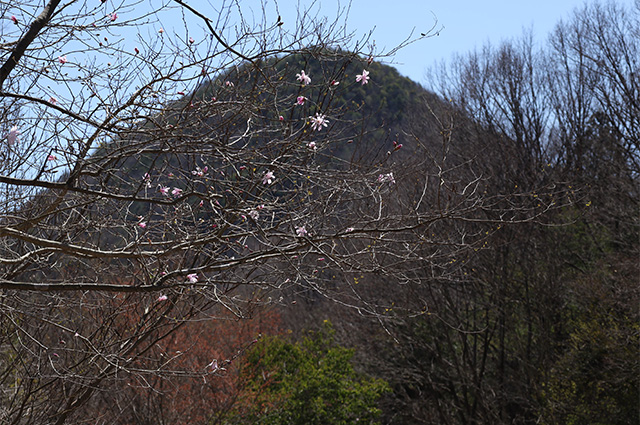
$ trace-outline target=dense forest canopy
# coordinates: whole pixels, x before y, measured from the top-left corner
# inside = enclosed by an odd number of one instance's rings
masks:
[[[163,29],[153,15],[117,14],[107,2],[0,2],[0,136],[0,423],[29,424],[69,423],[328,424],[626,424],[640,421],[639,203],[640,151],[640,4],[628,9],[616,3],[588,3],[560,22],[544,42],[529,35],[461,55],[432,70],[426,90],[379,61],[387,54],[368,41],[346,37],[341,25],[301,13],[295,26],[265,21],[228,37],[228,9],[215,16],[177,0],[156,11],[182,14],[198,21],[211,37],[194,40],[184,19],[186,37]],[[142,36],[133,43],[118,34],[124,28],[136,28]],[[136,6],[125,1],[119,10],[133,12]]]

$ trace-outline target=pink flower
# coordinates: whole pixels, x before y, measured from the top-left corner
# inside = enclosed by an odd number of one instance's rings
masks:
[[[262,180],[263,185],[265,185],[272,184],[272,183],[275,179],[273,172],[269,171],[265,173]]]
[[[259,216],[259,212],[256,210],[250,210],[248,213],[249,216],[254,220],[258,220]]]
[[[345,232],[349,233],[354,231],[355,229],[352,227],[347,227],[349,228],[345,229]]]
[[[136,47],[134,47],[134,50],[136,54],[139,54],[139,49]]]
[[[279,117],[279,121],[284,121],[284,118],[281,114]]]
[[[50,103],[54,105],[56,105],[58,102],[56,98],[52,97],[50,97],[49,102]]]
[[[59,63],[64,65],[64,64],[68,63],[66,62],[68,61],[66,56],[60,56],[58,59]]]
[[[10,130],[7,135],[6,138],[9,145],[13,145],[18,139],[18,137],[21,133],[17,126],[14,125]]]
[[[167,196],[168,196],[170,188],[169,187],[161,186],[160,186],[159,190],[162,195]]]
[[[138,226],[143,229],[147,227],[146,221],[145,223],[144,221],[139,223],[138,222]]]
[[[159,34],[163,34],[164,33],[164,29],[162,28],[160,28],[158,32]]]
[[[217,359],[214,359],[211,363],[206,366],[210,368],[211,368],[211,372],[216,372],[219,368],[218,364]]]
[[[18,20],[13,14],[10,19],[14,22],[13,23],[17,25],[18,24]]]
[[[49,156],[48,154],[47,161],[53,161],[57,160],[57,157],[55,155],[51,154]]]
[[[336,86],[340,84],[338,81],[334,80],[332,80],[330,84],[330,86]]]
[[[191,273],[193,274],[189,274],[186,276],[189,282],[193,284],[198,282],[198,277],[197,273]]]
[[[309,148],[315,151],[317,148],[317,147],[316,143],[312,141],[308,145]]]
[[[395,180],[392,172],[387,174],[380,174],[378,177],[378,182],[383,183],[387,182],[391,184],[395,184]]]
[[[180,196],[182,194],[183,190],[175,187],[174,188],[171,192],[172,195],[176,196]]]
[[[306,75],[304,70],[301,70],[301,73],[296,75],[298,81],[302,82],[303,85],[307,85],[311,83],[311,78],[307,75]]]
[[[326,128],[329,122],[323,114],[316,113],[316,117],[308,117],[311,118],[311,127],[313,130],[320,131],[324,125]]]
[[[162,295],[158,297],[157,301],[160,302],[165,301],[169,298],[165,295]]]
[[[115,12],[110,15],[109,14],[110,20],[111,22],[115,21],[118,17],[117,13]]]
[[[367,70],[363,70],[362,74],[356,75],[356,82],[361,82],[362,85],[368,84],[369,78],[370,80],[369,73]]]
[[[302,237],[306,236],[308,233],[305,228],[305,226],[300,226],[302,227],[296,227],[296,232],[297,236]]]
[[[206,165],[204,168],[196,167],[196,170],[192,171],[192,174],[199,177],[203,177],[207,172],[208,171],[208,167]]]
[[[191,37],[189,37],[189,43],[192,44],[196,41]]]
[[[307,99],[306,97],[302,96],[298,96],[296,102],[297,105],[304,105],[304,104]]]
[[[234,83],[230,81],[225,81],[225,86],[230,87],[234,87]]]

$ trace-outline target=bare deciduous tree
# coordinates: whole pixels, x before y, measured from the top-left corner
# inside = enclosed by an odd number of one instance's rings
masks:
[[[346,33],[342,14],[330,22],[301,9],[298,22],[284,22],[264,6],[259,17],[246,20],[238,3],[224,4],[218,11],[198,10],[179,0],[148,8],[143,2],[96,2],[51,0],[46,3],[27,1],[0,3],[0,87],[2,148],[0,152],[0,324],[0,354],[1,422],[6,423],[100,422],[99,408],[81,413],[98,392],[132,382],[151,382],[150,377],[190,376],[210,379],[222,370],[212,362],[197,368],[180,367],[183,347],[160,354],[153,348],[188,320],[213,319],[223,308],[242,318],[256,304],[288,301],[281,298],[298,291],[315,291],[377,314],[355,291],[330,291],[319,271],[326,264],[347,272],[371,265],[370,241],[387,242],[383,235],[403,232],[407,226],[381,206],[394,188],[393,170],[372,161],[356,163],[351,158],[372,158],[364,141],[373,126],[351,121],[352,106],[341,99],[352,90],[365,90],[375,82],[373,58],[386,54]],[[420,213],[416,211],[411,226],[421,226]],[[165,22],[180,22],[181,26],[164,27]]]

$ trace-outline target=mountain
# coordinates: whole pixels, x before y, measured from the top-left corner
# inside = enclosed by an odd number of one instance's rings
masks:
[[[195,90],[165,103],[150,101],[150,113],[127,125],[55,184],[50,184],[13,216],[3,253],[15,260],[7,263],[7,281],[47,285],[41,296],[9,297],[3,302],[21,318],[4,323],[33,338],[9,340],[3,347],[6,359],[30,358],[27,353],[44,352],[37,365],[13,366],[24,378],[24,393],[25,404],[50,386],[67,405],[100,387],[107,388],[84,413],[125,405],[124,386],[154,390],[190,377],[209,385],[213,377],[198,363],[192,369],[163,371],[173,360],[187,358],[190,338],[180,331],[209,332],[204,323],[212,318],[249,317],[267,309],[294,338],[330,319],[339,344],[355,348],[356,370],[388,381],[392,390],[383,401],[383,423],[535,423],[541,416],[553,421],[554,408],[578,397],[584,407],[592,400],[600,413],[615,409],[619,418],[631,417],[637,386],[627,370],[637,371],[634,301],[633,226],[596,221],[611,206],[626,213],[631,206],[612,195],[598,207],[582,196],[597,185],[598,192],[617,181],[608,173],[586,174],[578,179],[550,156],[541,156],[508,132],[490,125],[458,99],[446,100],[398,74],[397,70],[350,53],[310,47],[305,55],[284,56],[201,77]],[[216,357],[228,353],[230,362],[241,362],[245,340],[224,341],[199,335],[192,352]],[[594,121],[593,138],[583,144],[597,157],[603,146],[615,146],[615,133]],[[50,289],[56,285],[85,285],[75,292]],[[597,380],[597,392],[578,394],[577,388],[592,389],[590,378]],[[173,336],[188,348],[164,345]],[[39,382],[34,369],[51,381]],[[68,342],[70,328],[79,335]]]

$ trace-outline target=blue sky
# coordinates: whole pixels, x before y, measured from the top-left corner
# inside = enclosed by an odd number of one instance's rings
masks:
[[[425,79],[425,70],[437,61],[448,60],[455,53],[463,53],[482,46],[487,40],[496,45],[502,40],[521,36],[523,29],[532,29],[537,42],[543,42],[558,21],[569,16],[573,9],[584,5],[584,0],[538,0],[534,1],[514,0],[472,0],[464,1],[434,0],[352,0],[347,21],[348,29],[361,36],[374,29],[373,38],[377,47],[390,49],[405,39],[415,27],[415,34],[429,30],[437,17],[438,28],[442,27],[439,36],[422,40],[403,49],[393,58],[392,65],[396,66],[402,74],[422,83]],[[345,1],[327,0],[314,1],[308,0],[278,0],[277,12],[281,15],[285,25],[294,25],[296,12],[299,8],[309,8],[320,17],[326,16],[330,19],[335,17],[339,6],[345,8],[349,3]],[[239,4],[246,16],[259,15],[260,9],[258,0],[241,0]],[[212,11],[216,2],[204,0],[187,0],[189,4],[204,11]],[[267,0],[266,9],[273,17],[277,17],[275,1]],[[630,7],[634,0],[619,0]]]
[[[427,28],[433,23],[434,15],[438,20],[438,25],[443,27],[438,36],[421,41],[399,52],[395,59],[397,68],[404,74],[419,82],[423,81],[426,67],[433,65],[436,61],[447,60],[455,53],[464,53],[480,47],[488,41],[497,45],[501,40],[518,37],[522,34],[524,29],[532,29],[536,40],[542,43],[559,20],[568,16],[574,8],[584,5],[584,1],[568,0],[539,0],[535,1],[503,0],[446,1],[438,0],[406,1],[399,0],[394,8],[389,8],[382,14],[374,9],[367,9],[355,7],[351,22],[355,27],[364,29],[368,21],[376,24],[376,38],[393,43],[403,32],[415,27],[421,31]],[[364,0],[354,0],[354,5],[368,3]]]

